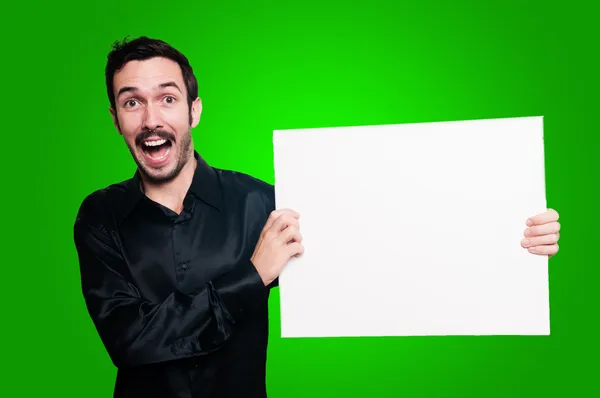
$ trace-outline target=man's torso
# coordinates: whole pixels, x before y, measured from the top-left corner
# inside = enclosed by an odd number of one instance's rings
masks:
[[[160,303],[175,291],[192,296],[218,276],[248,263],[265,222],[274,205],[272,186],[240,173],[213,169],[212,182],[222,188],[218,191],[209,191],[210,187],[200,187],[201,179],[195,182],[184,202],[184,209],[179,215],[144,196],[130,196],[139,181],[133,179],[108,187],[101,192],[110,220],[105,220],[105,226],[118,244],[126,268],[117,271],[128,276],[141,296],[152,303]],[[115,397],[138,397],[265,397],[265,373],[268,333],[267,300],[256,312],[236,323],[232,334],[222,347],[208,354],[178,360],[135,367],[123,367],[118,370]]]

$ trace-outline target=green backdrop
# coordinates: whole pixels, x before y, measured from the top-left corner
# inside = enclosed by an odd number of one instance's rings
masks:
[[[598,9],[593,3],[528,1],[476,2],[325,1],[298,2],[135,2],[113,1],[54,4],[25,1],[2,5],[2,116],[5,151],[3,155],[3,203],[2,376],[1,397],[111,397],[115,372],[87,315],[80,292],[77,258],[72,241],[72,227],[78,206],[87,193],[133,175],[134,163],[110,119],[103,77],[104,62],[112,42],[127,36],[149,35],[167,40],[188,55],[197,73],[204,110],[199,127],[193,132],[197,150],[214,166],[242,171],[273,182],[272,129],[544,115],[548,204],[561,212],[561,253],[550,261],[552,335],[548,337],[465,337],[310,339],[279,339],[278,290],[272,298],[268,377],[270,397],[588,397],[598,394],[600,382],[598,360],[598,230],[599,134],[598,125]]]

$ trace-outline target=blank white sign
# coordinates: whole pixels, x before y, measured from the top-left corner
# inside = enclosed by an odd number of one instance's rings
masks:
[[[280,277],[281,337],[469,335],[546,335],[550,333],[547,258],[530,253],[520,245],[527,217],[546,211],[543,135],[543,117],[525,117],[487,120],[274,131],[276,207],[298,210],[305,249],[304,255],[289,262]]]

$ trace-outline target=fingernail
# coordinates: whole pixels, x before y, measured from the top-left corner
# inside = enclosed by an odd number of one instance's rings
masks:
[[[532,253],[534,253],[536,251],[535,247],[530,247],[528,250]]]
[[[526,223],[527,226],[531,226],[533,225],[533,221],[530,219],[528,219]]]
[[[525,240],[522,240],[522,244],[526,247],[529,246],[530,242],[531,241],[527,239],[523,239]]]

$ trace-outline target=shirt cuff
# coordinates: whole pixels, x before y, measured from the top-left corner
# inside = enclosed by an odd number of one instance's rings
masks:
[[[229,315],[236,321],[245,314],[266,305],[269,297],[269,287],[264,285],[264,283],[251,261],[248,260],[234,270],[224,274],[212,281],[212,286],[220,299]]]

